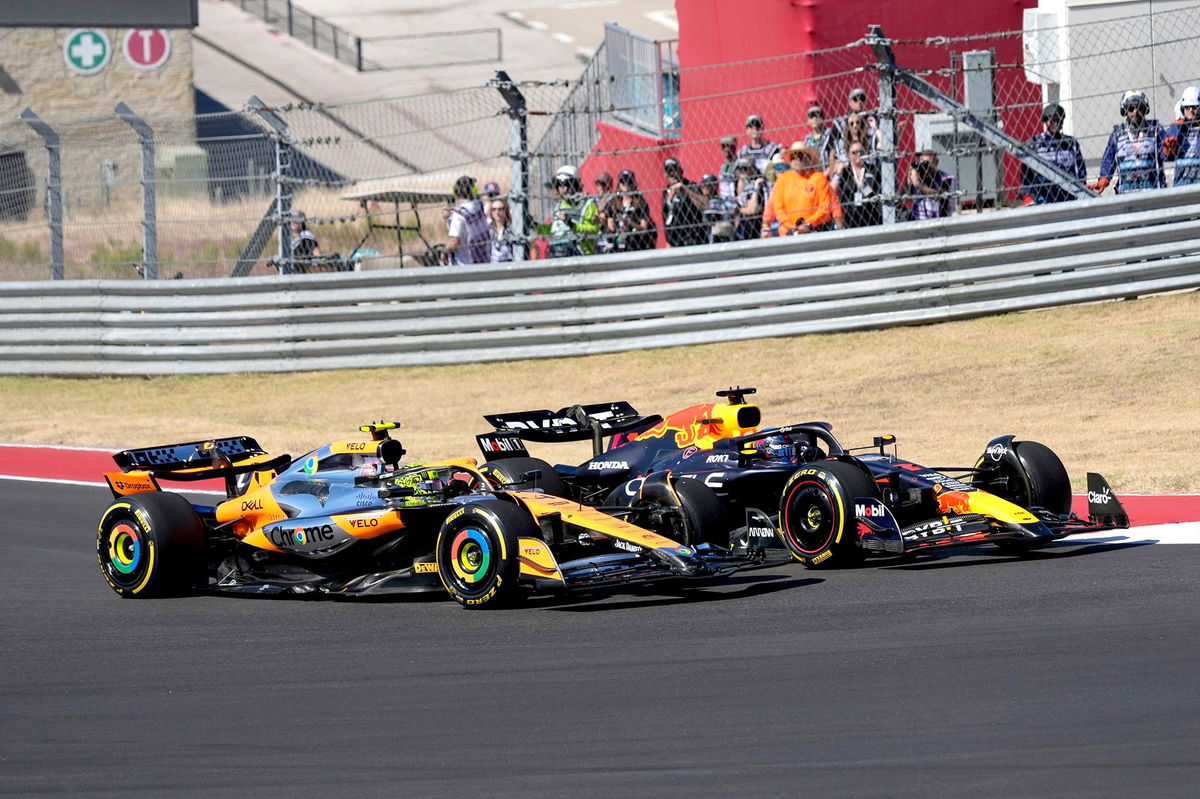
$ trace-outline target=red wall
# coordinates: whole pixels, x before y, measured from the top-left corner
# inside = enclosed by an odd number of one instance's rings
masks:
[[[800,54],[840,47],[864,37],[870,24],[880,24],[892,40],[921,40],[929,36],[948,36],[1021,30],[1023,9],[1037,5],[1037,0],[988,0],[984,2],[947,2],[940,0],[745,0],[676,0],[679,28],[678,54],[681,71],[682,136],[659,152],[604,156],[604,151],[652,148],[666,143],[616,127],[602,125],[600,141],[583,169],[589,180],[599,170],[615,174],[622,168],[636,169],[642,190],[663,188],[662,160],[670,154],[679,158],[692,181],[720,166],[719,138],[734,134],[744,143],[744,120],[751,112],[761,115],[766,123],[768,139],[787,145],[807,133],[806,110],[814,101],[822,104],[828,119],[846,113],[845,99],[851,86],[863,86],[872,99],[876,92],[874,76],[867,73],[811,82],[805,79],[850,71],[875,60],[867,46],[804,58]],[[948,68],[950,51],[994,47],[998,65],[1021,62],[1021,37],[1015,36],[936,48],[898,44],[895,49],[900,65],[918,69]],[[1006,131],[1022,140],[1040,130],[1039,88],[1026,82],[1020,69],[998,70],[996,91],[999,103],[1029,102],[1030,110],[1005,119]],[[901,141],[901,149],[913,149],[910,124]],[[736,63],[789,55],[798,57],[755,63]],[[648,197],[657,214],[658,197]]]

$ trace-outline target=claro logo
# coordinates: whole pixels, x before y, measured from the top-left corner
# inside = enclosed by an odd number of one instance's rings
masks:
[[[303,546],[314,543],[334,540],[333,529],[331,525],[316,525],[318,526],[289,528],[278,526],[265,529],[264,533],[270,542],[276,546],[283,547]]]

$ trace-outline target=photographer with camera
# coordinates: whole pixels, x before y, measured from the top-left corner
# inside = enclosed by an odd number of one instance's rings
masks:
[[[721,196],[719,178],[713,174],[704,174],[700,184],[701,192],[708,203],[702,213],[703,218],[708,228],[708,243],[728,242],[735,240],[735,223],[739,209],[735,201]]]
[[[911,218],[916,220],[949,217],[957,210],[956,180],[952,175],[938,169],[938,158],[936,152],[931,149],[925,149],[919,154],[918,159],[910,167],[907,181],[910,194],[915,197],[912,204]]]
[[[618,176],[618,193],[610,200],[605,209],[606,227],[610,239],[613,243],[613,251],[620,252],[652,249],[656,246],[657,230],[652,218],[649,205],[638,189],[635,173],[630,170],[622,170]]]
[[[707,204],[697,185],[685,177],[682,165],[675,157],[669,157],[664,162],[664,169],[667,185],[663,192],[662,213],[666,240],[671,247],[686,246],[707,243],[708,233],[701,214]]]
[[[766,178],[759,173],[752,159],[740,157],[736,163],[737,187],[736,201],[739,207],[738,222],[736,228],[736,239],[743,240],[758,238],[763,210],[769,193]]]

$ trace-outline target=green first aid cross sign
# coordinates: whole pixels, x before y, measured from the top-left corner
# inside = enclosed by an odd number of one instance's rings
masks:
[[[63,47],[64,58],[68,66],[77,73],[84,75],[93,75],[102,70],[110,60],[112,49],[108,38],[102,31],[94,29],[79,29],[72,32],[67,38]]]

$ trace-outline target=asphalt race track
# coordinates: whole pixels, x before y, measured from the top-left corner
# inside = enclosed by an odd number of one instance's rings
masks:
[[[448,601],[353,602],[205,597],[165,600],[120,600],[104,585],[94,558],[94,523],[110,496],[104,488],[0,480],[4,504],[0,673],[0,794],[7,796],[166,797],[618,797],[1196,797],[1200,786],[1200,679],[1199,546],[1097,541],[1059,544],[1023,561],[984,550],[825,574],[789,567],[747,573],[716,587],[676,595],[628,594],[571,603],[535,601],[521,611],[469,612]]]

